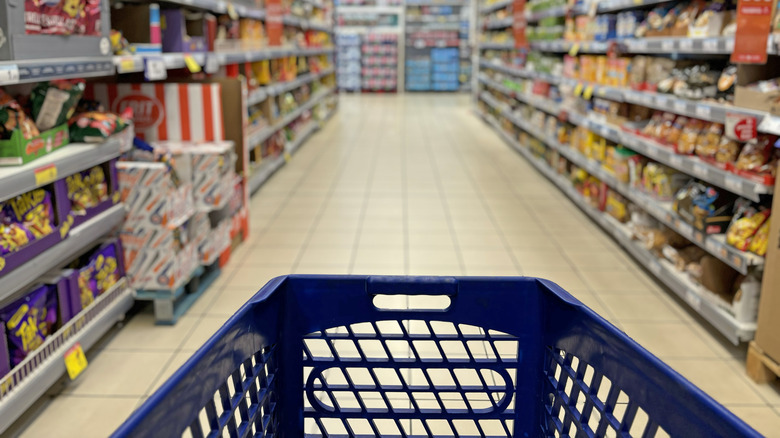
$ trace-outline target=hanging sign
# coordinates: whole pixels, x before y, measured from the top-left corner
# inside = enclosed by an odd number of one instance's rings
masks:
[[[528,48],[529,46],[526,36],[527,19],[525,13],[525,8],[526,0],[514,0],[513,5],[513,26],[512,24],[515,47],[517,49]]]
[[[737,27],[733,51],[731,55],[731,63],[763,64],[767,63],[767,47],[772,18],[776,0],[739,0],[737,8]]]
[[[283,24],[284,9],[281,0],[266,0],[266,30],[267,30],[269,46],[279,46],[282,44]]]

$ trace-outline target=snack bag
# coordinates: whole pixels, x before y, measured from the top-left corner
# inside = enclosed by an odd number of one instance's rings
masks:
[[[774,144],[777,137],[769,135],[759,135],[758,140],[746,144],[738,156],[735,167],[739,170],[755,172],[761,172],[769,170],[766,165],[769,163],[773,153]]]
[[[767,219],[756,232],[751,240],[748,250],[760,256],[765,256],[767,250],[769,235],[770,221],[767,217]]]
[[[689,118],[682,116],[678,116],[675,120],[670,130],[667,131],[667,135],[664,139],[668,144],[676,145],[681,137],[683,129],[688,122]]]
[[[36,126],[26,115],[17,101],[13,99],[10,95],[0,90],[0,139],[10,139],[14,131],[20,130],[25,139],[32,139],[40,134]]]
[[[20,248],[25,246],[31,241],[35,239],[34,234],[22,224],[14,221],[0,210],[0,257],[16,251]]]
[[[71,202],[71,210],[74,214],[81,215],[86,214],[86,209],[93,207],[108,199],[108,187],[105,173],[102,166],[96,166],[92,168],[66,177],[66,184],[68,197]]]
[[[714,158],[717,153],[720,142],[723,135],[723,125],[719,123],[710,123],[703,131],[701,135],[698,137],[698,141],[695,147],[696,156],[697,155],[704,158]]]
[[[28,354],[42,345],[46,338],[50,334],[57,320],[57,312],[56,293],[51,286],[45,285],[39,287],[23,298],[0,310],[0,320],[4,324],[9,343],[9,347],[12,367],[21,363]]]
[[[654,137],[661,124],[663,123],[663,113],[657,110],[652,116],[648,124],[643,128],[642,133],[644,136]]]
[[[704,122],[697,119],[689,119],[688,123],[684,127],[677,145],[677,152],[681,154],[693,154],[695,151],[697,142],[701,134],[704,127]]]
[[[121,269],[118,262],[117,247],[117,243],[112,243],[101,246],[90,258],[90,265],[94,266],[94,277],[96,289],[96,297],[109,290],[113,285],[117,283],[122,276]]]
[[[738,201],[735,215],[733,217],[726,234],[726,240],[728,244],[743,251],[748,250],[752,238],[767,219],[769,216],[769,210],[759,210],[748,201],[742,199]]]
[[[78,142],[103,142],[107,138],[114,134],[122,131],[128,124],[130,119],[132,119],[132,107],[127,107],[121,115],[96,111],[92,111],[78,114],[69,120],[69,128],[70,140]]]
[[[85,84],[84,80],[78,79],[76,80],[55,80],[48,82],[40,82],[33,90],[31,96],[31,114],[39,130],[47,130],[66,122],[72,116],[85,88]]]
[[[719,163],[734,163],[736,160],[742,148],[742,144],[725,136],[723,136],[718,146],[718,149],[715,155],[715,160]]]
[[[661,125],[658,128],[654,136],[658,141],[664,141],[669,135],[673,128],[674,123],[677,117],[674,113],[664,113],[663,116]]]
[[[47,190],[43,189],[36,189],[13,198],[6,201],[2,204],[2,208],[4,217],[11,222],[22,225],[31,232],[35,239],[43,237],[53,232],[53,226],[54,220],[51,196]]]

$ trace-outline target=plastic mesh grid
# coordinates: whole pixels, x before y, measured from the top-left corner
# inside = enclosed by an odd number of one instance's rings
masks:
[[[517,367],[520,355],[517,340],[514,336],[474,326],[441,321],[405,320],[384,320],[331,328],[305,336],[303,355],[304,373],[304,426],[307,437],[354,437],[437,436],[512,437],[513,426]]]
[[[544,387],[546,396],[544,401],[547,426],[550,436],[563,437],[595,436],[600,437],[665,437],[669,436],[659,425],[650,419],[644,410],[630,400],[629,396],[593,367],[562,350],[548,347],[546,353]]]
[[[274,351],[274,347],[267,347],[242,363],[215,392],[213,397],[199,413],[198,418],[184,431],[183,436],[195,438],[228,436],[233,437],[274,437],[277,429],[275,376],[277,371]]]

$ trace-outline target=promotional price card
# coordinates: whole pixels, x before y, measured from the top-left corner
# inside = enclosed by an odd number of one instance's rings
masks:
[[[513,24],[512,26],[515,45],[515,49],[528,48],[529,46],[526,36],[527,19],[525,15],[525,8],[526,0],[514,0],[513,7]]]
[[[767,63],[767,44],[776,0],[739,0],[737,8],[737,28],[734,47],[731,57],[731,62],[736,63],[763,64]]]

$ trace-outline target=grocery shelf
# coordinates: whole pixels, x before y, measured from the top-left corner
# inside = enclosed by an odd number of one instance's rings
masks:
[[[570,9],[568,6],[559,6],[557,7],[549,8],[538,12],[534,12],[526,11],[526,17],[529,22],[535,22],[548,17],[565,17]]]
[[[671,202],[662,202],[632,188],[628,184],[620,182],[612,173],[602,167],[601,163],[586,157],[578,151],[561,143],[556,139],[546,134],[541,130],[513,114],[497,102],[489,95],[479,96],[492,106],[501,110],[503,116],[514,124],[543,142],[549,147],[556,150],[569,160],[590,173],[657,219],[690,241],[731,266],[743,274],[747,274],[749,269],[756,266],[763,266],[765,258],[752,253],[741,251],[726,244],[724,235],[708,235],[695,229],[672,210]]]
[[[668,3],[673,0],[602,0],[598,2],[597,13],[604,13],[649,6],[665,3]],[[584,14],[588,12],[584,6],[581,6],[574,9],[575,14]]]
[[[460,22],[414,22],[406,21],[405,26],[406,30],[459,30],[461,26]]]
[[[648,37],[646,38],[634,38],[606,41],[595,41],[575,42],[563,40],[535,41],[530,43],[531,48],[543,51],[558,52],[606,53],[611,43],[617,43],[623,52],[627,53],[684,54],[714,54],[729,55],[734,49],[734,37],[710,37],[702,38],[680,37]]]
[[[732,306],[702,287],[694,283],[665,260],[660,260],[633,240],[630,230],[610,216],[595,209],[578,193],[567,179],[555,173],[547,163],[533,155],[530,151],[508,135],[495,121],[483,114],[482,117],[498,132],[502,139],[522,155],[539,171],[551,181],[593,220],[612,235],[614,239],[671,290],[688,304],[691,308],[712,325],[734,344],[752,339],[757,325],[754,321],[741,321],[734,315]]]
[[[513,40],[506,42],[483,42],[478,44],[479,50],[510,50],[515,48]]]
[[[266,16],[265,10],[239,4],[228,1],[220,0],[166,0],[166,3],[171,3],[190,8],[197,8],[206,10],[221,14],[227,14],[231,6],[239,16],[264,20]]]
[[[285,148],[287,153],[291,155],[295,153],[306,140],[315,132],[319,129],[319,124],[315,121],[310,121],[308,125],[301,130],[296,134],[296,138],[291,142],[287,144]]]
[[[501,0],[493,3],[493,4],[483,7],[479,8],[479,13],[484,15],[498,10],[503,9],[513,4],[513,0]]]
[[[655,141],[624,130],[601,119],[597,119],[592,116],[583,116],[577,113],[567,113],[568,121],[579,126],[585,126],[590,130],[608,139],[631,149],[654,160],[707,182],[726,189],[734,193],[754,201],[759,202],[761,195],[773,194],[773,185],[768,185],[745,178],[702,161],[698,157],[678,154],[671,148],[663,145]],[[548,99],[534,98],[522,98],[505,87],[492,87],[511,97],[517,98],[548,112],[555,114]],[[496,81],[484,82],[491,87]]]
[[[20,166],[0,167],[0,202],[5,200],[73,174],[85,170],[119,156],[122,141],[117,138],[110,138],[106,142],[98,144],[75,143],[66,145],[32,162]],[[39,170],[47,170],[47,175],[46,179],[40,176]],[[47,177],[53,173],[54,177]]]
[[[518,92],[482,75],[478,75],[478,80],[483,83],[488,85],[492,88],[495,89],[508,96],[527,103],[550,114],[557,116],[561,110],[561,105],[549,99]]]
[[[513,17],[510,17],[502,19],[495,19],[487,21],[483,24],[484,29],[490,30],[506,28],[512,26],[514,21]]]
[[[18,267],[0,278],[0,302],[4,302],[14,297],[16,293],[28,286],[39,279],[48,272],[59,267],[63,266],[97,243],[103,237],[123,222],[126,214],[124,204],[118,204],[101,213],[93,218],[72,229],[67,237],[28,262]]]
[[[317,73],[307,73],[300,76],[292,81],[286,82],[282,82],[265,86],[252,91],[248,98],[248,105],[254,105],[263,101],[270,96],[275,96],[296,88],[319,79],[335,72],[335,68],[331,67]]]
[[[10,85],[18,83],[26,83],[43,81],[55,79],[64,79],[96,77],[113,75],[115,71],[111,56],[104,57],[66,58],[4,61],[0,62],[0,86]]]
[[[335,88],[331,88],[319,92],[313,96],[304,104],[272,125],[257,131],[249,135],[249,139],[248,143],[250,148],[255,146],[271,137],[275,133],[299,117],[303,112],[312,108],[318,104],[322,100],[329,95],[334,92]]]
[[[285,15],[283,18],[283,24],[289,26],[297,27],[306,30],[312,30],[326,32],[333,32],[333,26],[322,22],[317,21],[307,20],[303,18],[291,15]]]
[[[412,6],[452,6],[456,7],[461,6],[466,6],[470,3],[468,1],[460,0],[408,0],[404,3],[407,7]]]
[[[87,308],[83,310],[45,341],[42,346],[29,354],[26,359],[0,380],[0,419],[0,435],[66,373],[64,355],[73,345],[80,344],[85,352],[92,346],[119,321],[123,319],[132,306],[134,299],[125,279],[121,279],[117,284],[101,295]]]

